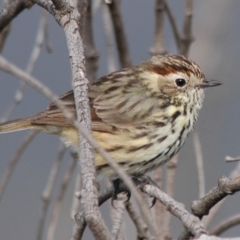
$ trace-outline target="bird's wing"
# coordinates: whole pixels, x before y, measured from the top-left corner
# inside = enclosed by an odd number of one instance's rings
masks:
[[[153,98],[148,97],[140,81],[134,78],[133,74],[126,79],[124,71],[116,72],[100,79],[91,85],[89,90],[90,108],[92,120],[92,130],[101,131],[111,131],[113,127],[125,127],[134,124],[136,125],[141,124],[142,119],[147,116],[150,112],[154,110]],[[46,111],[40,113],[32,120],[32,124],[45,124],[63,126],[69,126],[69,123],[61,111],[56,105],[52,103],[48,107]],[[60,98],[68,109],[76,116],[76,112],[73,91],[70,91],[60,97]]]

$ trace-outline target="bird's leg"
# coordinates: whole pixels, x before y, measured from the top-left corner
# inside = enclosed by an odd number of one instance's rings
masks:
[[[152,180],[148,175],[143,175],[143,174],[141,175],[136,175],[132,177],[132,179],[136,186],[137,187],[141,189],[147,184],[154,186],[160,189],[160,188],[157,183]],[[157,199],[154,196],[152,202],[152,203],[150,207],[151,209],[155,204]]]
[[[114,200],[117,200],[117,195],[122,192],[125,192],[127,194],[127,198],[126,202],[128,202],[131,196],[131,194],[129,190],[125,184],[120,178],[115,178],[117,179],[112,180],[113,187],[113,191],[111,200],[111,204],[114,208]]]
[[[113,186],[113,192],[112,196],[111,201],[112,206],[114,207],[114,205],[113,201],[116,200],[117,200],[117,195],[122,192],[124,192],[127,194],[127,198],[126,202],[128,202],[131,196],[131,193],[128,188],[123,181],[119,178],[112,180]],[[141,189],[144,185],[149,184],[154,186],[158,188],[160,188],[149,176],[145,175],[141,174],[143,175],[135,175],[131,177],[136,187]],[[156,202],[156,198],[153,198],[152,204],[151,207],[153,207],[154,206]]]

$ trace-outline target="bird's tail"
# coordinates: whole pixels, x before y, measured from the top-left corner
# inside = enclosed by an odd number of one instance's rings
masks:
[[[31,123],[31,118],[22,118],[24,119],[19,119],[2,123],[0,123],[0,134],[10,132],[19,131],[33,128],[32,124]]]

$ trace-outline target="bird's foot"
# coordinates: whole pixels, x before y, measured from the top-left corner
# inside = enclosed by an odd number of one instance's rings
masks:
[[[123,192],[126,193],[127,197],[127,200],[124,202],[128,202],[131,196],[131,193],[128,188],[123,181],[119,178],[112,180],[113,186],[113,191],[111,200],[111,204],[115,209],[114,204],[114,200],[117,200],[118,197],[117,196],[118,194]]]
[[[111,201],[112,206],[114,207],[114,200],[117,200],[117,195],[122,192],[126,193],[127,197],[127,200],[124,202],[128,202],[131,197],[131,193],[130,191],[123,181],[119,178],[112,180],[113,186],[113,192],[112,196]],[[157,184],[157,183],[152,180],[149,176],[145,175],[136,175],[131,177],[132,179],[132,180],[136,186],[136,187],[141,189],[143,187],[147,184],[153,185],[154,186],[158,188],[160,188]],[[151,208],[155,205],[157,199],[155,198],[153,198]]]

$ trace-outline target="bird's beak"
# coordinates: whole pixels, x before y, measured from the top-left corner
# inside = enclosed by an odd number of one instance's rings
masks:
[[[205,79],[201,84],[197,84],[196,87],[203,88],[213,87],[217,86],[222,85],[222,82],[215,80],[209,80]]]

